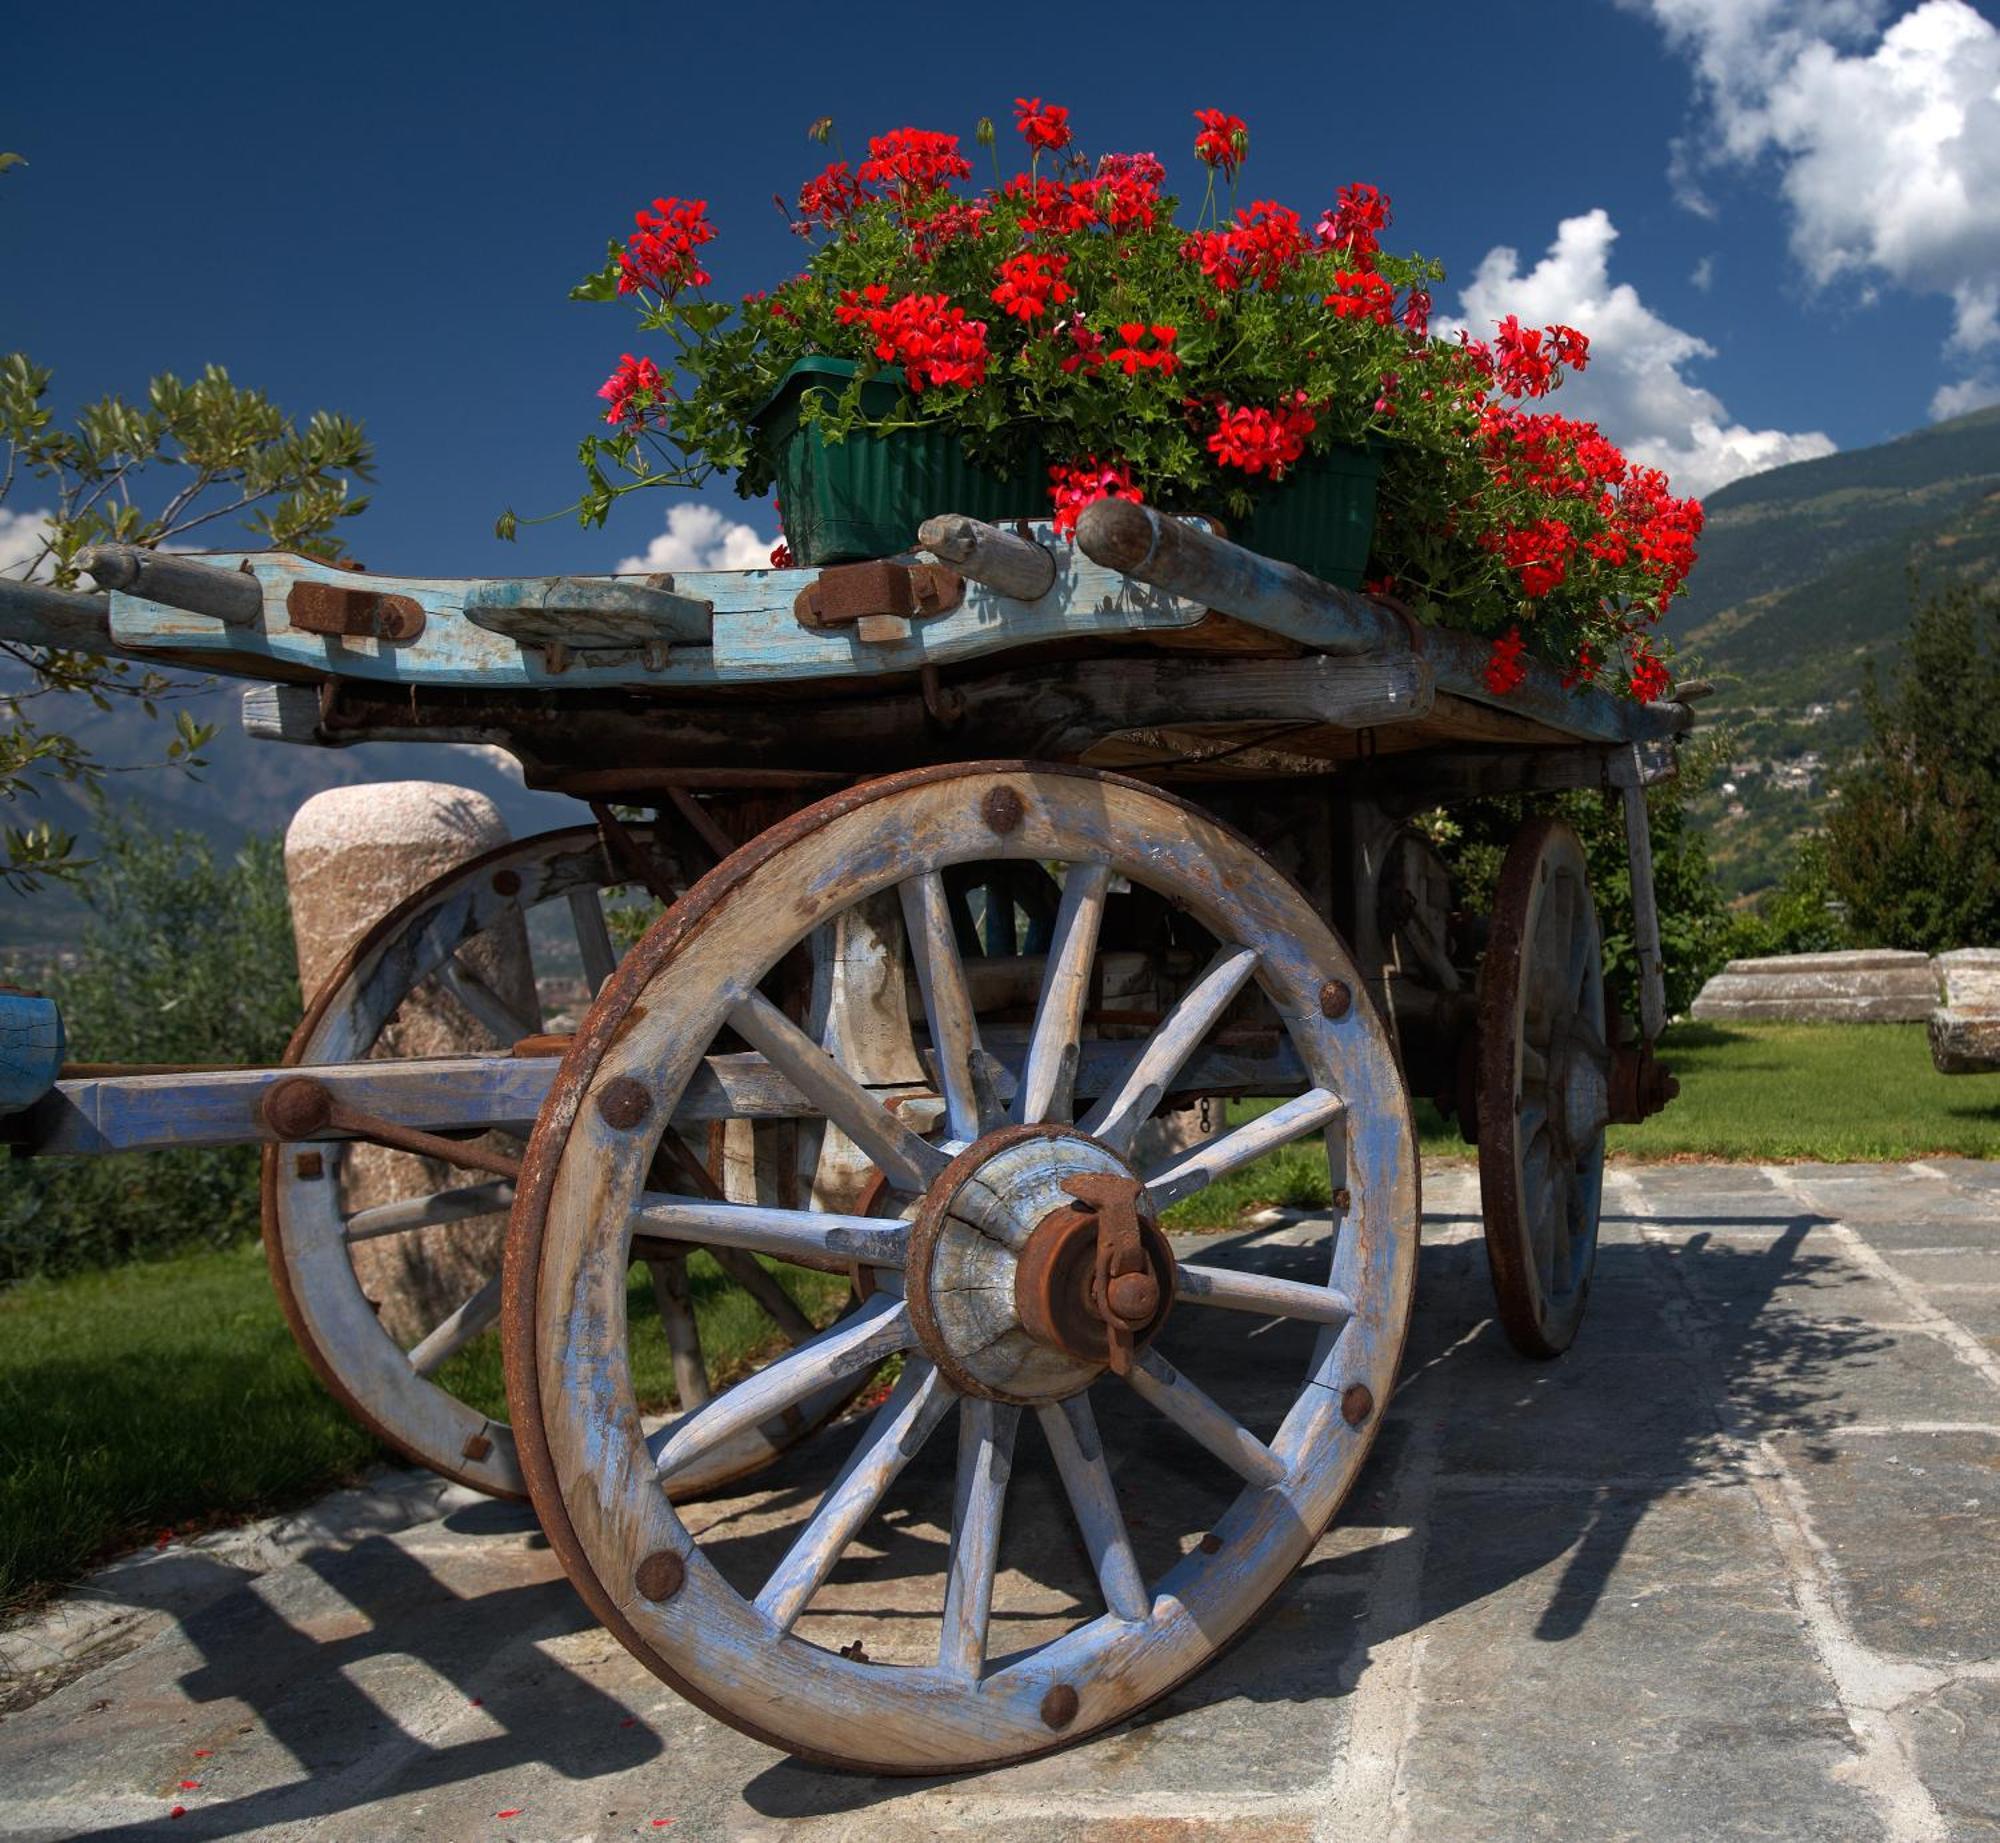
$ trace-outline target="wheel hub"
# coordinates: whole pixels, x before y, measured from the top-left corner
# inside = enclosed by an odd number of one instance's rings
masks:
[[[1588,1042],[1575,1033],[1559,1031],[1551,1045],[1548,1096],[1551,1128],[1566,1155],[1574,1156],[1590,1144],[1603,1129],[1610,1116],[1610,1087],[1608,1073]]]
[[[989,1133],[957,1159],[929,1190],[914,1225],[906,1281],[910,1313],[924,1351],[958,1389],[992,1399],[1039,1405],[1084,1389],[1107,1368],[1122,1373],[1157,1333],[1173,1302],[1175,1268],[1171,1249],[1146,1203],[1142,1181],[1115,1153],[1066,1127],[1028,1127]]]

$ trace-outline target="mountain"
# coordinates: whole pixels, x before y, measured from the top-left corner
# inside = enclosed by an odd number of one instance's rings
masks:
[[[1798,463],[1740,480],[1708,497],[1700,563],[1664,626],[1680,651],[1682,675],[1712,677],[1719,691],[1702,709],[1704,727],[1731,733],[1728,767],[1695,804],[1720,875],[1733,894],[1748,893],[1776,881],[1788,860],[1792,835],[1813,824],[1866,731],[1859,695],[1868,662],[1884,673],[1893,665],[1916,595],[1954,579],[2000,580],[2000,407],[1929,427],[1877,446]]]
[[[308,797],[331,786],[402,779],[445,781],[475,789],[492,799],[516,836],[589,820],[588,809],[572,799],[524,789],[514,762],[500,752],[473,745],[373,743],[335,749],[253,740],[240,726],[241,682],[188,680],[201,686],[190,695],[161,701],[161,716],[149,722],[130,699],[117,698],[109,712],[96,711],[79,698],[48,699],[36,710],[38,720],[69,731],[116,772],[105,777],[108,794],[145,829],[192,831],[231,851],[251,833],[282,833],[292,815]],[[58,885],[27,895],[0,890],[0,948],[56,946],[74,939],[80,907],[78,897]],[[93,834],[89,807],[60,784],[3,811],[8,824],[46,822],[79,837],[82,855],[89,856]],[[199,776],[157,764],[172,733],[172,712],[181,709],[217,729]],[[21,689],[25,674],[0,680],[0,698]]]

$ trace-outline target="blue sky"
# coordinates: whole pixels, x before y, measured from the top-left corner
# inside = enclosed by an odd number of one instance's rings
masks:
[[[719,551],[714,526],[663,537],[667,495],[629,498],[600,533],[564,521],[527,529],[511,551],[490,536],[498,510],[555,511],[575,497],[574,444],[594,421],[594,389],[635,335],[621,308],[568,303],[565,291],[656,193],[705,198],[723,234],[709,252],[720,292],[766,286],[796,267],[799,250],[770,203],[816,167],[806,123],[833,114],[852,153],[870,133],[905,124],[970,132],[982,113],[1008,127],[1016,94],[1064,102],[1086,148],[1157,150],[1184,192],[1196,192],[1191,110],[1221,106],[1251,124],[1245,191],[1315,213],[1347,179],[1377,182],[1396,204],[1389,245],[1445,261],[1441,309],[1571,320],[1595,336],[1598,365],[1565,402],[1699,491],[1755,465],[1888,439],[1945,410],[2000,400],[2000,37],[1994,9],[1946,0],[1561,0],[1534,5],[1136,5],[1006,10],[916,6],[381,7],[55,6],[41,0],[15,12],[0,144],[31,162],[0,180],[0,343],[55,367],[61,405],[215,359],[300,414],[324,405],[362,418],[379,448],[375,506],[349,533],[371,568],[426,573],[610,568],[657,538],[656,563]],[[719,489],[712,502],[767,533],[771,515]],[[17,488],[0,523],[30,514],[32,492]]]

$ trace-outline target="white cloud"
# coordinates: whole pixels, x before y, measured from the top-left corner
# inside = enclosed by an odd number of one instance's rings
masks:
[[[749,524],[727,520],[719,510],[707,504],[682,502],[669,508],[666,530],[653,537],[643,555],[625,557],[614,566],[614,573],[647,573],[686,570],[729,570],[768,566],[775,538],[762,536]]]
[[[1963,0],[1925,0],[1880,30],[1887,9],[1876,0],[1625,0],[1654,18],[1694,64],[1708,119],[1695,138],[1676,149],[1676,175],[1686,177],[1697,166],[1775,158],[1789,215],[1792,252],[1817,285],[1849,279],[1864,293],[1879,279],[1948,298],[1954,310],[1949,352],[1959,359],[2000,347],[2000,29]]]
[[[18,512],[0,505],[0,576],[19,578],[26,576],[47,577],[46,564],[32,571],[27,566],[41,555],[49,523],[47,514],[40,512]]]
[[[1494,322],[1512,312],[1525,324],[1575,326],[1591,338],[1588,370],[1571,376],[1549,403],[1565,414],[1594,420],[1633,458],[1667,471],[1679,492],[1702,496],[1743,475],[1833,452],[1836,445],[1823,433],[1757,429],[1730,420],[1720,398],[1685,375],[1690,364],[1716,355],[1707,341],[1662,319],[1628,283],[1613,284],[1609,276],[1610,251],[1619,233],[1602,208],[1562,221],[1546,255],[1524,274],[1518,252],[1505,246],[1489,250],[1461,296],[1455,320],[1478,337],[1490,337]]]
[[[1691,285],[1699,291],[1706,293],[1712,288],[1715,275],[1715,258],[1711,255],[1704,255],[1697,263],[1689,278]]]
[[[2000,403],[2000,375],[1990,374],[1974,376],[1939,388],[1931,400],[1930,413],[1933,419],[1941,421],[1968,414]]]

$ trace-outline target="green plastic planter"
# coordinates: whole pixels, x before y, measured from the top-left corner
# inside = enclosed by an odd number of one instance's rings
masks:
[[[814,356],[796,363],[756,419],[757,433],[772,455],[784,534],[799,568],[890,556],[914,548],[919,525],[930,516],[952,511],[996,523],[1049,514],[1046,462],[1036,452],[1010,477],[968,463],[956,434],[942,426],[903,429],[828,443],[818,426],[801,422],[801,401],[810,389],[844,390],[858,368],[856,361]],[[872,418],[890,415],[903,397],[901,371],[885,367],[862,385],[862,407]]]
[[[785,537],[799,568],[896,555],[914,547],[919,524],[935,514],[955,511],[996,524],[1050,515],[1046,459],[1038,449],[1007,477],[967,461],[957,436],[941,426],[902,429],[827,443],[818,427],[801,420],[802,399],[810,389],[845,390],[858,368],[856,360],[812,356],[796,363],[756,418],[757,435],[772,457]],[[1360,587],[1372,539],[1379,457],[1364,448],[1343,448],[1305,459],[1278,487],[1264,489],[1247,520],[1226,520],[1232,535],[1252,549],[1299,566],[1339,587]],[[862,407],[873,418],[893,414],[903,396],[901,371],[885,367],[862,385]]]
[[[1295,565],[1340,588],[1360,588],[1371,548],[1380,460],[1378,455],[1362,447],[1342,447],[1303,459],[1278,486],[1264,489],[1247,520],[1226,521],[1234,538],[1254,551]]]

